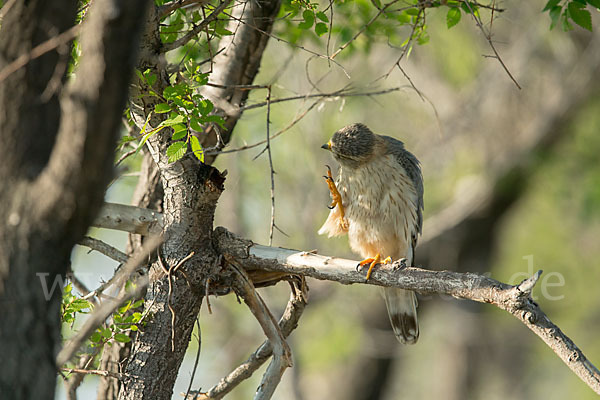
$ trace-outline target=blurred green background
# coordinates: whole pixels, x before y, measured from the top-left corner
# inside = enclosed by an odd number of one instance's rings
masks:
[[[344,238],[327,239],[316,233],[328,214],[329,193],[322,177],[326,165],[336,166],[329,153],[320,149],[334,131],[352,122],[363,122],[375,132],[396,137],[421,160],[425,182],[425,222],[422,248],[417,248],[417,262],[425,268],[480,272],[513,285],[539,269],[545,270],[533,294],[544,311],[583,351],[591,361],[600,364],[600,269],[597,262],[600,257],[600,81],[600,35],[577,28],[570,32],[549,29],[549,17],[541,12],[545,1],[501,3],[507,9],[493,21],[493,41],[507,66],[523,89],[519,91],[495,58],[480,30],[468,16],[452,29],[446,29],[445,10],[428,12],[430,42],[416,47],[401,66],[421,94],[417,93],[400,70],[391,68],[401,52],[385,32],[371,32],[372,42],[357,42],[359,48],[337,58],[347,71],[299,49],[271,39],[256,84],[273,84],[273,98],[338,90],[348,84],[363,92],[402,86],[401,90],[384,95],[328,98],[307,113],[297,124],[271,142],[275,174],[276,224],[286,235],[275,230],[273,245],[356,259]],[[593,398],[595,394],[582,383],[545,344],[513,317],[490,306],[436,296],[421,297],[419,311],[421,334],[417,346],[401,346],[392,335],[379,289],[368,286],[349,286],[309,280],[309,302],[299,325],[290,338],[295,366],[286,372],[275,399],[531,399]],[[269,159],[263,145],[251,149],[219,155],[215,167],[229,171],[214,223],[261,244],[268,244],[271,208]],[[254,351],[264,338],[259,326],[245,306],[238,304],[234,296],[211,298],[212,315],[203,304],[201,315],[202,350],[193,388],[207,390]],[[266,107],[246,111],[236,128],[228,150],[258,142],[266,138]],[[271,105],[271,134],[282,129],[311,106],[315,98]],[[260,290],[276,317],[283,312],[289,293],[287,284]],[[174,399],[187,388],[198,343],[193,339],[175,389]],[[136,178],[121,178],[108,195],[112,201],[128,202]],[[251,399],[265,367],[237,388],[228,398]],[[302,45],[324,54],[327,39],[302,41]],[[77,250],[75,270],[85,272],[93,264]],[[248,104],[265,102],[266,90],[254,90]],[[124,238],[102,233],[103,238],[124,249]],[[342,45],[341,34],[331,35],[331,50]],[[356,1],[356,13],[365,4]],[[387,78],[375,80],[393,69]]]

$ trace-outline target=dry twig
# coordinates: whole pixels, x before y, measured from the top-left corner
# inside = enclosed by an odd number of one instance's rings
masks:
[[[229,374],[223,378],[214,386],[205,393],[196,392],[186,395],[185,399],[212,400],[221,399],[242,382],[250,377],[272,354],[272,347],[270,341],[266,340],[258,348],[246,361],[237,367]],[[285,310],[278,323],[283,336],[287,338],[296,327],[305,307],[306,303],[304,283],[301,283],[298,287],[293,290],[291,294]]]
[[[234,288],[236,292],[244,301],[261,326],[272,347],[272,359],[264,374],[260,385],[255,395],[255,400],[263,400],[270,399],[280,381],[285,369],[292,366],[291,352],[283,334],[277,323],[264,302],[255,289],[250,279],[244,270],[233,263],[230,264],[238,276]]]

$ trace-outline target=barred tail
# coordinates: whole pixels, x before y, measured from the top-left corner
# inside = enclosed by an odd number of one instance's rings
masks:
[[[395,335],[400,342],[404,344],[415,344],[419,336],[419,329],[417,317],[417,299],[415,293],[412,291],[394,288],[383,288],[383,292],[386,305],[391,324]]]

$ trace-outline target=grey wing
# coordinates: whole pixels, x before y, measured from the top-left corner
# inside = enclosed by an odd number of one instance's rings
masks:
[[[392,137],[386,136],[381,136],[388,144],[389,152],[394,155],[397,160],[403,167],[414,185],[417,195],[417,233],[420,234],[422,230],[422,225],[423,221],[422,212],[424,208],[423,200],[424,186],[420,163],[414,154],[405,149],[403,142]],[[413,237],[413,247],[416,246],[417,237]]]

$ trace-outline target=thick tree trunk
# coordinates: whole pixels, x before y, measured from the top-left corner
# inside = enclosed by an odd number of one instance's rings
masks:
[[[171,268],[193,251],[197,254],[183,264],[180,271],[173,274],[172,295],[170,304],[168,298],[169,282],[158,262],[151,267],[151,285],[146,296],[147,304],[152,304],[153,320],[137,338],[125,371],[139,378],[124,385],[118,398],[125,399],[154,398],[169,399],[192,332],[193,324],[198,313],[207,277],[213,282],[220,279],[221,266],[217,263],[218,255],[212,247],[212,221],[223,177],[215,170],[187,157],[173,164],[167,163],[165,151],[169,143],[169,135],[161,132],[148,141],[148,147],[161,175],[160,184],[155,178],[156,169],[146,168],[146,177],[136,191],[139,199],[152,198],[154,204],[158,186],[164,187],[164,207],[166,239],[161,251],[165,268]],[[261,59],[269,37],[264,32],[269,33],[280,6],[280,0],[252,1],[238,5],[234,11],[245,23],[233,20],[229,29],[237,34],[222,40],[220,47],[227,47],[227,51],[215,57],[211,81],[226,88],[215,89],[203,94],[212,100],[226,122],[226,131],[220,132],[224,143],[229,142],[232,131],[241,114],[235,110],[247,100],[249,90],[232,89],[236,86],[251,84],[258,72]],[[158,37],[159,21],[157,7],[149,15],[138,69],[144,70],[148,68],[159,77],[155,89],[160,92],[167,84],[165,66],[160,62],[162,45]],[[138,102],[133,94],[132,111],[139,125],[154,107],[153,99],[145,98]],[[202,146],[208,147],[217,143],[217,137],[212,127],[201,135]],[[169,307],[173,309],[175,317],[174,340],[175,348],[172,352],[172,313]],[[154,126],[160,122],[156,114],[149,123]],[[211,164],[216,156],[206,156],[205,163]],[[134,239],[130,244],[137,245]]]
[[[0,220],[4,221],[0,226],[0,351],[4,359],[0,369],[0,392],[4,398],[53,398],[56,384],[55,354],[61,342],[60,304],[62,297],[61,279],[66,273],[72,247],[84,234],[103,201],[104,189],[111,176],[113,152],[130,76],[135,60],[136,39],[142,20],[146,0],[122,2],[113,0],[94,2],[86,27],[81,35],[82,55],[77,73],[86,78],[75,80],[67,86],[62,85],[70,52],[69,42],[59,43],[58,49],[30,61],[7,78],[0,87],[0,152],[4,155],[0,169]],[[65,31],[75,23],[78,2],[16,1],[3,20],[0,35],[0,69],[21,56],[29,54],[33,47]]]

